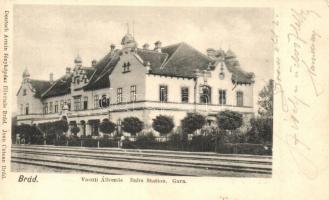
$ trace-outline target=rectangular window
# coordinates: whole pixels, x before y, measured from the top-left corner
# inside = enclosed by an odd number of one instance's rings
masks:
[[[49,102],[49,113],[52,113],[53,111],[53,102]]]
[[[24,114],[24,110],[23,112],[24,108],[22,107],[24,107],[22,103],[20,106],[20,114],[23,115]]]
[[[94,108],[99,108],[99,96],[98,95],[94,95]]]
[[[219,90],[219,104],[221,105],[225,105],[226,103],[226,90]]]
[[[122,67],[123,67],[123,73],[131,72],[130,71],[130,62],[125,63],[127,62],[125,62]]]
[[[122,103],[123,99],[122,98],[122,88],[117,88],[117,103]]]
[[[64,100],[61,100],[60,103],[60,110],[62,110],[64,105]]]
[[[84,98],[83,105],[83,109],[86,110],[88,109],[88,98],[86,95]]]
[[[130,88],[130,101],[136,101],[136,85],[132,85]]]
[[[162,102],[167,102],[168,100],[168,87],[165,85],[160,85],[159,90],[159,100]]]
[[[67,99],[66,103],[68,107],[68,111],[72,110],[71,109],[71,99]]]
[[[181,90],[181,102],[186,103],[190,102],[189,101],[189,91],[188,87],[182,87]]]
[[[55,113],[58,113],[58,101],[55,101],[54,107],[55,111]]]
[[[74,97],[74,110],[78,110],[76,111],[81,110],[81,106],[82,108],[81,103],[81,96],[77,96],[79,97]]]
[[[29,104],[27,102],[25,110],[25,114],[28,115],[29,113]]]
[[[23,96],[26,96],[27,94],[27,90],[25,88],[23,91]]]
[[[48,103],[45,103],[44,106],[44,114],[47,114],[48,112]]]
[[[236,93],[237,102],[237,106],[243,106],[243,92],[239,91]]]

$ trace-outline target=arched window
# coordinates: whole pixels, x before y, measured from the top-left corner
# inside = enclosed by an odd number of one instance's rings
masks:
[[[201,87],[200,85],[200,103],[209,104],[211,103],[211,87],[206,85],[202,85]]]

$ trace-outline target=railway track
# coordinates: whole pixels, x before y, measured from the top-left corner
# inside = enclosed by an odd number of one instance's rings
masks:
[[[157,175],[180,176],[249,176],[262,176],[267,177],[271,175],[272,167],[271,157],[267,156],[259,156],[247,155],[243,156],[231,155],[226,155],[210,153],[179,152],[150,150],[125,150],[113,148],[102,148],[98,149],[94,148],[66,147],[24,145],[12,145],[12,162],[17,163],[43,166],[66,169],[76,169],[77,171],[94,173],[111,174],[140,174]]]

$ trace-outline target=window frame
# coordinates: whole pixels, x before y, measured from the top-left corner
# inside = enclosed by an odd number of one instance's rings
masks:
[[[122,92],[123,94],[123,88],[121,87],[119,88],[117,88],[117,104],[124,102],[123,101]]]
[[[182,87],[181,88],[181,102],[184,103],[188,103],[189,101],[189,87],[184,86]],[[187,94],[185,94],[186,95],[188,96],[185,96],[186,99],[184,101],[184,94],[184,90],[187,90]]]
[[[130,88],[130,100],[131,102],[135,102],[137,99],[137,86],[135,85],[131,85]]]
[[[162,102],[168,102],[168,86],[166,85],[159,85],[159,101]],[[162,90],[163,91],[165,92],[163,94]],[[163,87],[163,90],[162,89]]]
[[[96,109],[100,107],[99,104],[99,95],[94,95],[94,108]]]
[[[223,89],[219,89],[219,105],[226,105],[227,103],[227,90]],[[223,97],[222,95],[223,93]]]
[[[200,85],[199,88],[200,88],[199,95],[199,100],[201,104],[211,104],[212,100],[212,90],[211,86],[207,85]],[[207,88],[210,95],[207,96],[210,97],[206,99],[209,101],[204,101],[204,97],[205,95],[203,91],[204,91],[204,88]]]
[[[243,105],[244,107],[244,96],[242,91],[237,91],[236,94],[236,106],[242,107]]]

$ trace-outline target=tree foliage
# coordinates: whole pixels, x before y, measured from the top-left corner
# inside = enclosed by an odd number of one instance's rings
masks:
[[[206,121],[204,116],[200,114],[196,113],[190,113],[181,121],[181,125],[182,127],[183,133],[187,133],[188,134],[192,133],[197,130],[202,128],[204,125]]]
[[[122,128],[124,131],[129,133],[133,135],[137,135],[135,134],[139,132],[143,129],[144,125],[144,123],[136,117],[126,117],[128,118],[124,118],[122,122]]]
[[[105,119],[100,123],[99,127],[100,131],[107,134],[112,133],[115,129],[116,126],[115,123],[111,122],[109,119]]]
[[[273,119],[271,118],[253,118],[255,119],[251,119],[250,124],[251,122],[251,129],[248,133],[248,142],[253,143],[272,143],[273,137]]]
[[[164,116],[165,115],[160,115],[153,119],[153,121],[152,126],[154,130],[158,131],[159,133],[163,135],[163,134],[167,134],[171,132],[174,127],[174,123],[172,117]]]
[[[20,138],[25,140],[25,143],[36,144],[42,144],[44,139],[43,135],[41,131],[37,129],[36,125],[21,124],[21,125],[16,126],[14,132],[15,130],[15,135],[18,134],[20,135]]]
[[[218,113],[216,117],[217,119],[218,127],[223,130],[234,130],[241,127],[243,122],[242,114],[238,113],[238,112],[226,110],[227,111],[222,111]]]
[[[42,131],[47,133],[62,134],[63,132],[67,132],[69,128],[68,124],[66,120],[59,120],[57,121],[51,122],[47,122],[38,124],[38,126]]]
[[[267,117],[265,118],[272,117],[273,115],[273,93],[274,81],[271,79],[265,87],[261,90],[259,94],[258,105],[259,105],[258,114],[262,117]]]
[[[69,130],[75,135],[80,132],[80,128],[76,126],[73,127]]]

